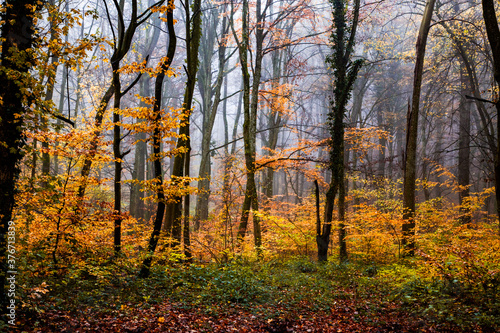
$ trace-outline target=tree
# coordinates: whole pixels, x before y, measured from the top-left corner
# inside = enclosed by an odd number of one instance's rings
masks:
[[[271,41],[266,49],[266,38],[280,28],[280,23],[302,10],[306,12],[306,6],[300,1],[291,5],[280,3],[282,7],[277,15],[268,12],[273,5],[272,1],[268,0],[264,3],[260,0],[255,1],[255,15],[249,13],[249,0],[243,0],[242,4],[241,29],[237,34],[233,16],[230,22],[232,31],[238,48],[240,65],[242,73],[243,99],[243,134],[246,177],[246,183],[245,194],[237,236],[239,246],[241,246],[246,234],[251,211],[258,212],[259,206],[256,179],[257,169],[255,163],[257,150],[256,146],[257,122],[259,107],[260,89],[262,76],[264,56],[272,51],[294,43],[290,41]],[[261,255],[262,237],[261,232],[260,219],[257,214],[253,214],[254,243],[259,256]],[[254,29],[250,25],[250,17],[254,18]],[[254,45],[252,45],[251,34],[254,30]],[[235,3],[231,2],[233,11]]]
[[[23,156],[23,149],[24,143],[23,132],[26,115],[29,111],[29,102],[31,98],[25,91],[29,91],[30,77],[29,72],[34,62],[32,47],[34,39],[34,16],[40,5],[38,1],[32,0],[6,0],[3,6],[4,12],[2,16],[3,24],[1,28],[2,46],[2,52],[0,56],[0,80],[2,87],[0,94],[0,185],[2,191],[0,202],[0,254],[1,258],[0,287],[0,305],[5,309],[7,297],[5,288],[8,268],[8,239],[9,231],[15,234],[15,227],[8,224],[12,217],[12,213],[15,203],[16,182],[20,172],[18,165]]]
[[[458,170],[457,179],[459,187],[459,202],[461,214],[460,221],[465,224],[472,222],[472,217],[465,205],[470,193],[470,188],[471,147],[471,103],[467,101],[467,96],[476,89],[471,89],[474,85],[473,81],[475,76],[465,49],[466,44],[470,48],[470,44],[468,41],[469,36],[460,36],[460,32],[463,30],[461,26],[456,27],[447,23],[437,11],[437,16],[440,20],[442,25],[451,38],[455,46],[457,54],[461,61],[460,68],[460,100],[458,109],[459,113],[458,164]],[[459,14],[460,4],[456,3],[453,8],[455,16]],[[487,126],[484,131],[489,131]]]
[[[57,67],[58,58],[57,51],[49,50],[48,57],[50,57],[50,69],[48,74],[47,83],[47,87],[45,97],[45,101],[48,102],[52,101],[54,91],[55,79],[57,71]],[[56,40],[57,38],[58,30],[56,26],[57,20],[57,14],[58,12],[54,0],[48,0],[49,13],[50,29],[51,32],[50,41],[52,45],[58,45]],[[44,149],[42,152],[42,176],[48,177],[50,173],[50,156],[48,152],[49,143],[45,141],[41,144]],[[42,123],[45,130],[48,130],[48,121],[42,117]],[[47,186],[47,179],[42,179],[42,186],[45,187]]]
[[[94,122],[95,129],[90,144],[89,154],[85,157],[81,171],[82,182],[79,187],[78,192],[78,196],[81,200],[84,196],[93,161],[96,154],[102,129],[101,127],[108,104],[114,95],[113,110],[113,150],[115,170],[114,175],[114,212],[115,216],[114,223],[114,243],[115,255],[121,252],[121,232],[122,218],[121,203],[122,199],[121,188],[123,165],[123,159],[128,152],[121,152],[121,143],[122,139],[120,121],[121,121],[120,110],[122,97],[140,80],[140,74],[123,90],[120,77],[121,62],[128,53],[131,47],[133,38],[138,27],[148,19],[162,4],[164,0],[159,1],[153,4],[141,13],[138,13],[138,5],[136,0],[131,1],[130,17],[128,26],[126,28],[124,14],[126,10],[124,1],[113,1],[118,15],[118,26],[115,33],[107,3],[104,2],[108,19],[113,37],[113,53],[110,59],[112,74],[112,79],[110,85],[102,97],[96,111]]]
[[[132,87],[130,86],[122,90],[121,87],[113,86],[119,82],[119,73],[120,63],[129,52],[133,38],[138,27],[143,23],[148,20],[155,10],[163,4],[165,0],[158,1],[139,14],[138,9],[137,0],[132,0],[129,25],[125,28],[124,10],[124,2],[113,1],[118,12],[118,35],[116,36],[113,27],[112,30],[114,40],[113,47],[113,52],[110,61],[113,72],[112,80],[96,107],[96,113],[94,119],[94,132],[90,140],[90,147],[88,155],[84,159],[81,173],[82,182],[78,189],[78,197],[83,199],[87,184],[87,179],[90,175],[93,159],[96,155],[102,130],[102,126],[106,110],[111,99],[116,92],[121,91],[122,95]],[[120,136],[119,128],[114,127],[114,148],[116,156],[120,156],[119,147]],[[116,171],[115,184],[115,192],[120,186],[120,177]],[[120,96],[115,96],[115,104],[119,105]],[[118,118],[115,111],[114,118],[115,123]],[[120,169],[120,161],[118,160],[117,168]],[[132,82],[134,85],[138,80]],[[107,5],[105,1],[106,8],[107,10]],[[109,18],[109,11],[107,11]],[[119,226],[119,219],[117,223]]]
[[[184,6],[186,21],[186,58],[187,66],[185,67],[187,78],[182,107],[182,118],[184,123],[182,124],[179,132],[180,136],[177,142],[177,150],[182,150],[182,152],[175,156],[172,172],[172,180],[176,183],[182,176],[189,177],[190,165],[190,154],[191,150],[190,141],[190,118],[198,68],[198,51],[202,32],[201,19],[201,0],[194,0],[191,14],[191,6],[186,2]],[[166,222],[167,233],[171,234],[174,240],[174,246],[181,244],[181,239],[183,234],[185,255],[190,258],[189,247],[190,240],[189,235],[189,217],[190,195],[188,194],[182,196],[178,195],[173,198],[172,202],[167,205]],[[182,217],[184,214],[184,228],[182,228]],[[184,198],[184,212],[182,208]]]
[[[402,228],[403,235],[402,242],[404,249],[404,255],[413,256],[415,248],[415,211],[416,163],[417,139],[420,96],[427,38],[433,11],[434,10],[435,0],[428,0],[423,16],[416,44],[416,61],[414,73],[413,91],[411,108],[408,110],[407,121],[407,131],[404,167],[403,202],[403,216],[404,222]]]
[[[221,100],[221,90],[226,72],[226,47],[228,36],[228,27],[227,18],[224,14],[221,24],[221,36],[216,36],[216,30],[219,24],[220,9],[211,9],[205,16],[205,37],[202,41],[200,49],[200,69],[198,73],[199,88],[202,99],[202,129],[201,158],[199,172],[198,192],[194,222],[194,229],[198,231],[201,221],[208,219],[210,190],[211,164],[211,157],[210,144],[217,111]],[[212,82],[212,59],[214,46],[217,39],[218,45],[218,72],[214,88]],[[222,5],[222,14],[227,10],[227,4]]]
[[[249,5],[248,0],[243,0],[242,7],[242,20],[241,41],[237,36],[233,22],[231,22],[231,27],[238,46],[243,83],[243,109],[244,121],[243,126],[244,148],[246,175],[247,180],[244,201],[242,207],[241,218],[237,236],[239,244],[243,242],[247,229],[248,222],[250,214],[250,210],[257,212],[259,207],[255,177],[256,169],[255,165],[256,143],[256,131],[258,100],[260,81],[262,71],[263,43],[266,33],[264,33],[264,24],[266,16],[266,10],[262,11],[262,5],[260,0],[256,1],[256,32],[255,65],[253,68],[253,82],[250,86],[250,77],[248,55],[250,44],[249,15]],[[262,242],[259,216],[253,216],[254,236],[254,243],[260,257],[261,249]]]
[[[329,168],[333,174],[326,196],[323,227],[318,219],[316,239],[318,250],[318,259],[321,263],[327,260],[328,250],[333,218],[334,201],[338,192],[339,245],[340,243],[339,256],[341,261],[345,261],[347,257],[345,216],[345,196],[344,135],[344,118],[355,80],[362,65],[362,60],[352,60],[352,54],[354,50],[355,40],[359,17],[360,1],[354,0],[353,4],[352,19],[348,17],[347,7],[349,3],[342,0],[330,0],[333,7],[333,17],[334,29],[330,38],[332,45],[332,54],[327,58],[327,62],[333,70],[334,83],[333,96],[331,103],[331,109],[328,115],[328,126],[330,134],[330,153]]]
[[[111,59],[112,75],[112,80],[111,85],[113,88],[114,101],[113,102],[113,152],[115,169],[114,174],[114,246],[115,254],[119,254],[121,250],[122,207],[122,183],[123,159],[130,151],[121,152],[121,146],[122,137],[121,130],[121,98],[139,81],[141,74],[122,91],[122,87],[120,73],[121,66],[120,62],[130,49],[133,37],[137,28],[145,19],[141,20],[138,14],[138,8],[137,1],[132,1],[131,15],[129,28],[125,29],[125,22],[123,14],[125,10],[125,4],[122,0],[119,4],[116,0],[114,3],[118,14],[118,21],[117,38],[115,35],[115,31],[108,11],[108,19],[114,38],[114,46],[113,55]],[[146,15],[146,19],[154,12],[150,9],[150,13]],[[149,59],[149,55],[146,55],[145,63]],[[159,1],[156,5],[160,5],[163,1]],[[143,15],[148,12],[146,10]]]
[[[481,49],[472,52],[471,48],[475,45],[479,44],[469,34],[465,34],[465,29],[459,24],[451,24],[437,13],[441,24],[450,36],[454,44],[461,61],[460,73],[461,97],[459,108],[459,153],[458,159],[459,163],[458,170],[459,200],[462,215],[460,219],[463,223],[467,223],[471,222],[472,217],[469,210],[463,204],[468,196],[470,191],[469,187],[474,183],[470,181],[471,170],[470,169],[470,163],[472,159],[471,148],[471,139],[474,139],[474,145],[479,145],[483,156],[491,155],[493,164],[497,149],[497,144],[495,140],[495,132],[491,115],[485,106],[485,102],[490,102],[481,98],[481,84],[480,75],[478,75],[478,64],[488,64],[492,59],[490,55],[486,53],[484,61],[474,54],[481,53]],[[473,115],[475,119],[476,127],[481,128],[477,136],[473,136],[471,132],[473,128],[471,122],[471,108],[470,104],[466,102],[466,98],[472,100],[475,104],[477,113]],[[455,3],[454,10],[458,13],[459,6]],[[487,170],[490,163],[485,163]],[[472,6],[473,2],[468,4]]]
[[[132,173],[132,179],[138,181],[131,184],[130,195],[130,215],[143,221],[146,217],[146,206],[144,200],[145,196],[145,192],[141,190],[141,182],[145,181],[147,149],[146,137],[146,133],[140,130],[136,135],[136,141],[134,155],[134,165]],[[146,28],[145,35],[145,41],[143,45],[144,49],[141,56],[141,60],[145,58],[152,53],[158,42],[160,35],[160,29],[161,21],[159,16],[156,16],[153,20],[151,28]],[[151,77],[148,75],[142,75],[139,84],[140,86],[139,93],[142,98],[146,97],[150,97],[150,87]],[[140,106],[145,107],[148,105],[143,99],[141,99]],[[144,120],[137,120],[140,122]]]
[[[494,2],[493,0],[482,0],[483,16],[489,43],[491,48],[493,61],[493,75],[498,87],[500,87],[500,30],[496,14]],[[496,149],[494,156],[495,184],[496,202],[497,215],[500,221],[500,123],[499,119],[500,115],[500,99],[497,94],[497,99],[494,103],[497,111],[497,126],[496,130],[497,134]],[[499,234],[500,232],[500,222],[499,223]]]
[[[160,236],[166,207],[166,197],[164,188],[164,184],[161,160],[161,142],[163,137],[162,124],[162,117],[163,113],[161,109],[163,82],[166,74],[170,69],[173,59],[175,55],[177,38],[175,33],[173,13],[174,7],[173,0],[169,0],[166,16],[169,38],[167,55],[162,60],[158,67],[160,71],[156,77],[154,91],[153,117],[152,121],[153,129],[152,138],[154,171],[156,194],[157,209],[154,221],[153,230],[148,244],[147,255],[143,262],[138,276],[146,279],[149,275],[154,253],[156,249]]]
[[[470,119],[471,115],[471,106],[466,99],[466,95],[470,92],[465,65],[461,64],[460,71],[461,95],[459,109],[459,136],[458,169],[458,184],[461,188],[459,190],[459,203],[461,207],[461,221],[465,224],[472,222],[472,217],[467,209],[464,208],[466,201],[469,196],[470,176],[470,150],[471,138],[470,134],[471,130],[471,123]]]
[[[274,36],[271,37],[270,45],[263,51],[270,54],[270,63],[264,69],[270,82],[266,84],[265,90],[260,94],[264,96],[265,103],[261,103],[266,107],[263,116],[261,120],[264,124],[265,128],[260,132],[263,148],[266,149],[265,155],[271,157],[276,149],[280,133],[290,117],[289,113],[292,84],[288,83],[296,81],[300,74],[294,72],[294,69],[298,72],[303,69],[297,69],[297,64],[301,62],[300,57],[292,54],[292,46],[297,42],[283,42],[286,41],[292,41],[295,30],[295,26],[308,18],[309,14],[299,1],[295,8],[286,9],[291,13],[286,15],[284,19],[280,19],[276,20],[272,23]],[[269,204],[274,194],[275,167],[267,167],[263,172],[263,179],[262,183],[264,198],[264,209],[268,209]],[[301,17],[297,17],[293,12],[300,8],[301,10]],[[271,5],[270,17],[274,16],[273,7]],[[280,6],[283,6],[283,1],[280,1]]]

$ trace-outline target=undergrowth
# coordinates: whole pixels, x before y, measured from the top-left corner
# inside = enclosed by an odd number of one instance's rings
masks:
[[[182,308],[192,308],[215,315],[243,307],[267,319],[282,316],[284,311],[294,313],[304,310],[319,312],[330,311],[341,300],[353,302],[355,315],[370,320],[382,315],[386,310],[405,312],[434,323],[450,325],[459,329],[467,330],[479,327],[486,331],[500,328],[499,275],[497,270],[483,266],[471,253],[457,252],[454,261],[435,260],[428,256],[386,264],[352,262],[341,264],[331,261],[321,265],[305,257],[261,261],[236,260],[225,264],[198,264],[174,263],[164,266],[156,265],[149,279],[136,279],[137,268],[126,261],[110,261],[105,264],[89,261],[85,268],[69,269],[65,276],[54,276],[41,279],[23,279],[22,284],[22,312],[35,317],[51,310],[77,312],[87,309],[104,313],[126,313],[128,309],[146,309],[167,300]],[[274,306],[279,306],[280,311],[273,311]]]

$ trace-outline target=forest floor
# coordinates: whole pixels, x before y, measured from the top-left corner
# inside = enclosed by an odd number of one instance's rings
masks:
[[[360,315],[360,310],[367,307],[363,302],[342,300],[336,304],[328,311],[315,311],[310,309],[311,305],[306,302],[289,310],[288,305],[278,306],[267,306],[257,305],[253,308],[238,306],[219,305],[217,313],[208,313],[198,308],[186,308],[181,304],[165,302],[152,306],[147,309],[134,307],[132,303],[127,310],[117,310],[111,313],[97,312],[91,308],[81,309],[78,313],[63,311],[49,311],[38,317],[35,322],[29,318],[21,318],[20,331],[35,332],[430,332],[461,331],[457,328],[430,323],[410,314],[401,312],[396,308],[380,308],[373,312],[365,312]]]
[[[136,279],[136,268],[112,265],[84,269],[58,278],[45,278],[39,287],[26,288],[25,301],[17,316],[17,328],[13,331],[26,332],[474,332],[500,332],[498,309],[481,306],[483,300],[460,302],[466,295],[449,295],[434,282],[425,280],[425,267],[411,263],[384,265],[341,265],[333,264],[319,265],[304,258],[291,260],[260,263],[237,263],[222,265],[180,265],[156,266],[149,279]]]

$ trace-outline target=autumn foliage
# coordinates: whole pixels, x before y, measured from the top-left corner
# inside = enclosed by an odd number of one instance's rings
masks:
[[[15,227],[16,317],[13,323],[2,317],[0,329],[39,332],[85,331],[116,332],[414,332],[466,331],[491,332],[500,330],[500,243],[495,203],[495,171],[499,121],[491,105],[500,106],[479,8],[469,3],[440,3],[433,15],[424,70],[420,111],[423,118],[417,130],[414,233],[403,232],[408,211],[403,209],[404,169],[408,156],[406,143],[416,29],[401,21],[400,8],[398,2],[331,1],[337,11],[321,9],[311,1],[172,2],[106,1],[99,3],[51,0],[23,7],[33,27],[29,48],[20,52],[3,31],[0,76],[15,94],[1,96],[0,107],[2,181],[9,180],[13,188],[2,189],[14,204],[2,206],[2,236],[6,236],[7,216]],[[2,237],[3,279],[7,276],[9,247]],[[19,9],[13,0],[0,5],[4,18]],[[414,257],[404,249],[414,243]],[[321,256],[317,246],[326,239]],[[337,49],[342,62],[331,55]],[[14,26],[14,18],[1,26]]]

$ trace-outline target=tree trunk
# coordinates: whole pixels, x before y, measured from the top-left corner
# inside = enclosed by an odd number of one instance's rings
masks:
[[[234,161],[234,155],[236,151],[236,138],[239,121],[241,116],[242,102],[242,93],[240,93],[240,97],[238,101],[235,120],[233,125],[231,150],[229,150],[229,130],[227,116],[227,80],[224,81],[224,97],[225,95],[223,106],[223,117],[225,132],[225,156],[224,165],[223,188],[224,223],[226,231],[230,232],[231,240],[231,244],[233,247],[233,233],[230,212],[231,202],[230,179],[231,175],[230,174]]]
[[[139,220],[145,220],[146,216],[145,212],[146,208],[144,200],[145,192],[141,190],[141,183],[145,181],[147,148],[146,137],[146,133],[140,132],[135,135],[135,140],[137,140],[135,147],[134,166],[132,175],[132,179],[137,181],[140,183],[132,183],[130,193],[130,212],[131,216]],[[150,77],[146,75],[141,78],[140,87],[140,92],[141,96],[146,97],[150,95],[149,86]],[[142,107],[146,107],[145,103],[141,100],[140,105]]]
[[[415,246],[415,208],[416,156],[418,127],[419,105],[425,54],[428,33],[435,3],[435,0],[428,0],[422,20],[416,46],[416,59],[413,88],[412,101],[411,107],[408,111],[407,122],[407,134],[404,167],[403,202],[403,221],[402,231],[403,235],[402,242],[405,256],[414,256]]]
[[[493,0],[482,0],[483,16],[485,24],[489,43],[492,51],[494,72],[494,78],[498,86],[500,86],[500,30],[496,15],[495,6]],[[499,219],[499,234],[500,232],[500,121],[498,121],[500,118],[500,98],[495,103],[497,113],[497,126],[496,130],[497,136],[495,156],[494,160],[496,199],[496,205],[497,215]]]
[[[352,108],[351,113],[349,118],[350,124],[348,125],[352,128],[356,128],[359,121],[361,121],[362,108],[365,95],[370,85],[369,74],[368,76],[369,69],[363,71],[364,74],[359,75],[354,84],[353,91],[353,97]],[[349,165],[349,164],[352,159],[352,171],[357,173],[358,154],[356,150],[352,149],[351,145],[346,145],[345,152],[345,165]],[[356,207],[360,205],[360,198],[358,194],[354,198],[352,210],[356,210]],[[355,192],[358,188],[358,184],[356,180],[352,180],[352,188]],[[348,181],[346,181],[346,186],[348,186]]]
[[[269,156],[276,148],[281,125],[282,123],[282,113],[279,109],[280,106],[277,101],[279,97],[274,94],[277,92],[280,82],[280,78],[282,74],[282,69],[280,65],[281,62],[285,62],[279,50],[273,52],[272,62],[273,76],[271,86],[271,94],[270,98],[271,102],[271,107],[267,116],[267,126],[269,135],[266,143],[267,148],[271,149],[267,153]],[[274,173],[275,174],[274,168],[268,167],[264,175],[263,188],[264,188],[265,200],[268,201],[273,197]]]
[[[252,87],[250,87],[250,76],[248,69],[248,55],[249,39],[248,16],[248,0],[243,0],[242,25],[242,39],[239,43],[239,50],[240,60],[243,78],[243,107],[244,119],[243,130],[246,172],[247,181],[244,202],[242,208],[241,218],[237,237],[240,248],[243,242],[247,229],[250,211],[258,211],[258,201],[257,190],[255,180],[256,129],[259,91],[262,67],[263,53],[264,29],[263,22],[265,22],[266,12],[261,10],[261,0],[256,1],[256,35],[255,62],[254,66]],[[262,256],[261,243],[260,218],[254,214],[253,218],[254,232],[254,242],[258,257]],[[250,99],[250,88],[252,94]]]
[[[153,138],[153,153],[154,175],[157,182],[156,187],[157,213],[155,217],[153,229],[148,245],[147,255],[142,264],[139,274],[139,278],[145,278],[149,276],[154,253],[158,244],[166,207],[165,202],[165,195],[163,187],[163,177],[160,145],[162,140],[161,129],[162,112],[161,108],[162,96],[162,89],[165,73],[170,67],[174,57],[176,49],[176,36],[174,28],[173,5],[173,0],[169,0],[169,6],[173,7],[166,14],[169,38],[167,56],[161,66],[162,69],[156,78],[155,85],[155,99],[153,109],[155,116],[153,123],[154,127]]]
[[[212,88],[211,71],[212,69],[211,62],[215,39],[216,37],[214,33],[217,26],[218,11],[214,11],[213,25],[209,27],[208,37],[205,40],[203,51],[203,60],[201,63],[202,68],[199,73],[204,73],[202,81],[200,78],[200,86],[204,88],[202,96],[203,104],[203,120],[202,135],[201,158],[199,173],[200,180],[198,184],[199,193],[197,199],[196,211],[194,219],[194,230],[198,230],[200,226],[201,221],[208,219],[210,190],[211,160],[210,142],[212,137],[212,132],[219,104],[220,104],[221,90],[224,79],[226,59],[226,47],[224,42],[220,42],[218,48],[218,73],[215,87],[215,91],[212,104]],[[227,18],[224,16],[222,20],[222,36],[221,40],[226,40],[227,30]]]
[[[120,123],[121,119],[120,114],[121,100],[122,96],[120,74],[120,59],[111,59],[112,75],[112,84],[114,91],[113,116],[113,153],[115,170],[114,171],[114,243],[114,252],[116,256],[121,253],[121,226],[122,222],[121,209],[121,189],[122,161],[124,154],[121,153],[121,130]],[[118,36],[123,37],[125,28],[123,24],[123,20],[119,20],[118,29]],[[124,1],[120,1],[120,4],[115,3],[120,16],[122,15],[124,8]],[[132,15],[132,20],[136,20],[137,6],[135,5]]]
[[[190,6],[185,6],[186,16],[186,31],[190,32],[186,35],[187,59],[187,80],[182,108],[183,124],[178,132],[184,137],[178,139],[177,144],[177,149],[184,149],[184,152],[175,156],[172,172],[172,178],[176,179],[184,176],[188,177],[189,166],[190,142],[189,136],[190,132],[190,117],[198,67],[198,52],[201,36],[202,29],[201,24],[201,0],[195,0],[192,5],[193,13],[191,17]],[[173,246],[180,246],[182,239],[182,196],[176,196],[173,203],[167,205],[166,222],[167,226],[171,226],[171,234],[174,241]],[[185,205],[190,201],[185,199]],[[190,222],[186,217],[185,222]],[[189,212],[189,206],[185,211]]]
[[[6,0],[3,5],[4,11],[2,16],[3,22],[1,30],[2,43],[0,81],[2,85],[0,92],[0,140],[0,183],[1,192],[0,203],[0,255],[1,259],[0,292],[0,304],[5,311],[7,304],[6,286],[7,278],[16,277],[8,272],[16,269],[8,265],[8,244],[16,241],[7,238],[9,231],[13,232],[17,226],[11,225],[12,213],[15,203],[16,182],[20,172],[18,164],[22,158],[24,116],[28,109],[23,103],[23,91],[29,91],[29,87],[21,86],[18,76],[25,77],[29,75],[30,66],[33,62],[30,52],[26,52],[32,47],[34,28],[33,19],[34,9],[39,10],[36,0]]]
[[[360,4],[360,0],[355,0],[352,21],[348,28],[347,24],[348,20],[344,0],[333,0],[334,31],[331,38],[334,42],[332,54],[328,61],[332,67],[335,80],[331,110],[328,119],[331,138],[330,147],[330,168],[332,175],[330,187],[326,195],[324,221],[322,233],[317,232],[318,256],[318,261],[326,261],[327,258],[320,252],[320,248],[326,255],[328,250],[322,248],[328,244],[333,218],[333,211],[335,196],[339,194],[338,203],[339,235],[339,258],[341,262],[347,261],[347,253],[345,217],[345,192],[344,137],[344,118],[347,106],[358,72],[362,65],[362,61],[351,61],[358,21]]]
[[[120,113],[120,106],[122,94],[119,70],[120,68],[119,61],[112,63],[113,73],[114,100],[113,111],[113,150],[115,170],[114,175],[114,250],[116,256],[121,252],[121,225],[122,221],[121,210],[121,185],[122,163],[121,142]]]
[[[132,183],[130,191],[130,206],[129,208],[131,216],[140,220],[149,220],[146,216],[146,206],[144,200],[145,196],[145,192],[140,190],[142,189],[141,183],[146,180],[146,160],[147,152],[146,133],[140,132],[135,135],[136,144],[135,147],[134,166],[132,174],[132,179],[138,181],[138,183]],[[158,42],[161,30],[161,21],[159,17],[154,17],[153,22],[154,29],[151,36],[147,35],[144,51],[142,53],[141,60],[145,58],[152,53]],[[150,82],[151,78],[148,74],[140,77],[140,96],[145,97],[150,96]],[[142,99],[139,104],[140,107],[147,107],[147,105]],[[145,120],[138,120],[141,122]]]
[[[99,143],[99,138],[101,135],[101,128],[105,113],[110,100],[116,90],[113,86],[114,79],[101,99],[96,110],[96,114],[94,118],[94,131],[91,138],[89,152],[87,156],[85,156],[82,168],[80,174],[82,182],[78,188],[77,195],[81,200],[84,196],[93,161],[96,154]],[[110,60],[111,65],[119,63],[126,55],[129,52],[134,35],[139,25],[143,22],[138,15],[137,0],[131,0],[131,14],[129,20],[129,25],[125,29],[124,22],[123,11],[120,9],[124,7],[123,1],[114,3],[119,14],[118,25],[118,37],[115,43],[113,53]],[[143,13],[139,16],[143,17],[148,13]],[[132,83],[135,84],[137,80]]]
[[[385,176],[386,153],[386,148],[387,142],[386,137],[383,135],[379,137],[379,148],[378,165],[376,174],[378,178],[382,181]],[[377,124],[379,129],[386,130],[385,118],[383,112],[383,108],[382,106],[377,109]]]
[[[461,83],[461,92],[459,110],[459,141],[458,164],[458,185],[460,186],[459,199],[460,211],[461,215],[460,220],[464,225],[472,222],[472,217],[469,210],[464,205],[469,196],[470,176],[470,149],[471,139],[470,135],[471,127],[471,121],[470,103],[466,100],[465,96],[469,93],[467,75],[466,70],[462,64],[460,73]]]
[[[62,77],[60,89],[60,94],[59,101],[58,110],[60,114],[63,114],[64,107],[66,88],[68,77],[68,67],[64,64],[62,75]],[[55,154],[54,161],[54,174],[57,175],[59,174],[59,156]],[[66,6],[66,12],[70,11],[69,10],[68,7],[68,3]],[[70,116],[68,109],[68,119],[70,119],[71,114]],[[68,36],[65,37],[66,41],[67,43],[68,41]],[[56,141],[56,148],[58,144]],[[57,131],[59,132],[59,128]]]
[[[57,71],[58,66],[56,64],[59,58],[56,54],[51,54],[50,57],[49,73],[47,78],[46,89],[45,102],[52,101]],[[49,149],[49,142],[43,140],[42,145],[42,179],[41,186],[46,187],[48,183],[48,178],[50,174],[50,155],[48,151]],[[55,17],[54,16],[56,11],[55,4],[54,0],[50,0],[48,4],[51,12],[49,16],[51,36],[50,37],[50,42],[56,42],[56,34],[55,21],[54,23]],[[41,117],[42,130],[49,131],[48,120],[46,117]]]

